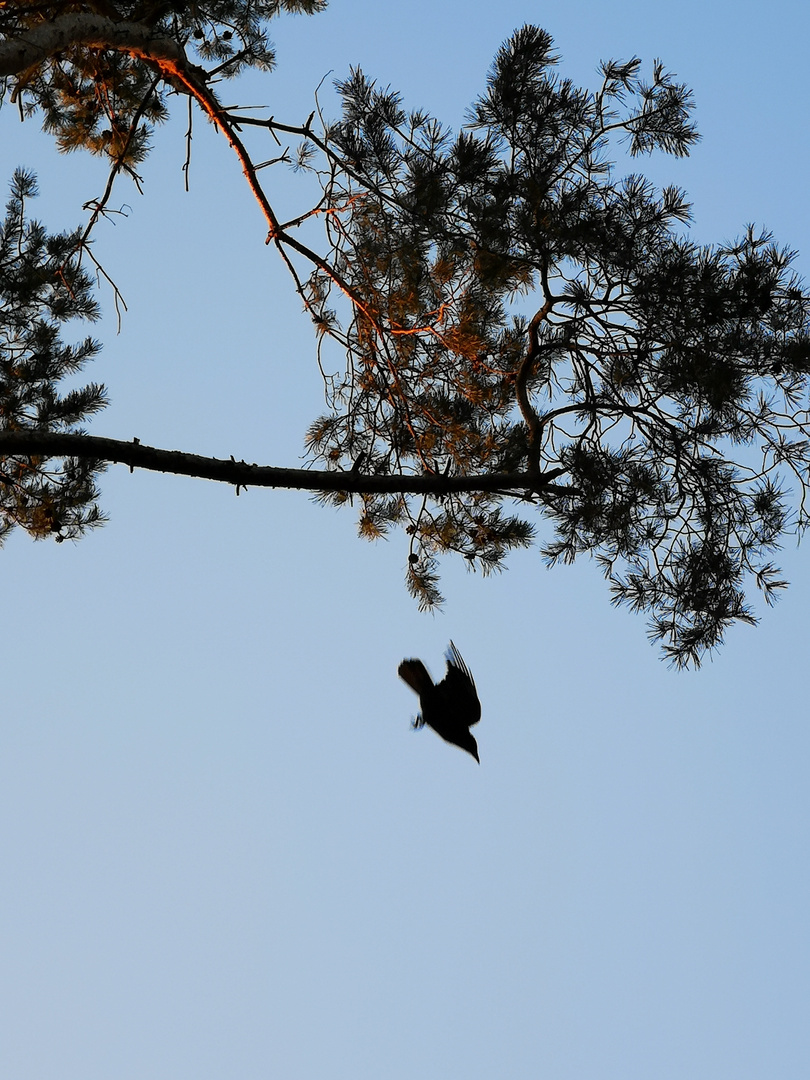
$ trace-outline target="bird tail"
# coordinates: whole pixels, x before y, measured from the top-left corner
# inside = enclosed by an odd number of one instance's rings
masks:
[[[434,686],[433,681],[423,663],[417,659],[403,660],[398,669],[398,674],[410,688],[420,695]]]

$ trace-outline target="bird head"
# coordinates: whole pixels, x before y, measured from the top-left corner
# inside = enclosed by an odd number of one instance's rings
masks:
[[[480,765],[480,759],[478,753],[477,743],[475,739],[468,730],[458,741],[457,745],[471,754]]]

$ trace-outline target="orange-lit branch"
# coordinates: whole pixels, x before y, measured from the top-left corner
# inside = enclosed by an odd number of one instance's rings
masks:
[[[283,230],[257,178],[255,166],[227,114],[207,85],[208,72],[189,61],[182,46],[171,38],[155,37],[151,28],[141,23],[116,21],[97,14],[76,13],[64,15],[31,28],[24,36],[0,43],[0,77],[21,74],[54,54],[78,45],[93,49],[121,51],[153,67],[170,84],[192,96],[212,122],[225,136],[237,156],[249,186],[260,207],[268,226],[267,242],[285,243],[321,269],[370,320],[375,322],[363,301],[326,260]]]

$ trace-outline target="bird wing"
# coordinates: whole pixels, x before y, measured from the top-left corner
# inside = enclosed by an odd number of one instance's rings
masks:
[[[481,708],[473,678],[452,640],[446,655],[447,663],[447,673],[437,688],[448,706],[452,708],[454,719],[469,728],[480,720]]]

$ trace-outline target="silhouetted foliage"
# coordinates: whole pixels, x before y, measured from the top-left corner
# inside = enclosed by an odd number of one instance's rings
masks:
[[[397,93],[377,88],[358,71],[340,85],[345,115],[329,134],[346,167],[328,176],[332,262],[357,298],[343,320],[324,308],[335,287],[321,270],[311,280],[309,301],[349,359],[344,378],[334,380],[330,411],[310,428],[312,455],[339,469],[359,459],[371,473],[426,471],[444,475],[524,471],[539,478],[525,493],[555,534],[543,531],[542,550],[550,564],[592,553],[609,577],[614,601],[652,613],[651,634],[678,663],[698,661],[733,621],[752,621],[742,587],[752,576],[770,600],[781,583],[767,557],[786,529],[806,523],[787,509],[786,480],[793,480],[803,501],[807,478],[808,297],[791,268],[793,254],[751,229],[734,245],[706,249],[690,242],[683,231],[691,209],[675,187],[659,192],[639,175],[616,178],[608,138],[623,137],[632,156],[658,149],[682,156],[696,140],[689,93],[656,63],[649,83],[641,79],[639,61],[602,64],[602,86],[591,94],[558,77],[550,36],[526,26],[501,49],[466,129],[455,137],[427,113],[405,113]],[[412,536],[409,585],[425,607],[437,602],[435,555],[452,550],[486,570],[499,566],[509,548],[529,543],[536,527],[524,513],[505,515],[503,494],[456,493],[432,500],[372,495],[363,497],[362,533],[373,536],[402,523]]]
[[[62,343],[59,326],[76,318],[93,321],[99,316],[90,278],[80,267],[76,252],[77,234],[49,235],[38,222],[26,218],[26,202],[37,194],[32,175],[18,169],[14,176],[4,221],[0,226],[0,431],[81,432],[80,423],[105,406],[105,388],[95,383],[58,393],[57,384],[76,374],[100,349],[91,337],[74,346]],[[106,466],[90,458],[49,459],[45,457],[8,456],[0,461],[0,539],[19,524],[37,539],[53,533],[57,539],[74,538],[101,521],[94,478]]]

